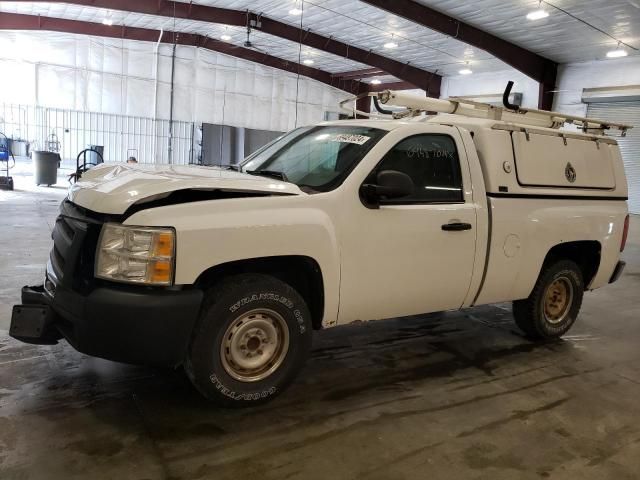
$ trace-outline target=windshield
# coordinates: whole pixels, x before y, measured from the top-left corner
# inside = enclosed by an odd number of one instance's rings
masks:
[[[358,163],[388,131],[366,127],[350,126],[318,126],[300,128],[292,131],[263,148],[246,159],[242,166],[242,171],[250,173],[282,174],[282,178],[301,187],[309,187],[316,191],[326,191],[336,188]]]

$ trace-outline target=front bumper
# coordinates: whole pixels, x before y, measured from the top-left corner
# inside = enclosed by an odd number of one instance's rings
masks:
[[[89,355],[126,363],[168,366],[178,365],[184,360],[193,328],[197,319],[203,295],[201,290],[194,289],[177,291],[139,287],[99,287],[85,295],[57,286],[54,295],[40,286],[22,288],[22,304],[13,307],[10,331],[11,336],[24,342],[39,344],[54,344],[63,336],[76,350]]]

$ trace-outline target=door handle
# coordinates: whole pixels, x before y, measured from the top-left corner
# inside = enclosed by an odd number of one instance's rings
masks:
[[[470,230],[472,229],[472,225],[468,223],[454,222],[442,225],[442,230],[447,231],[459,231]]]

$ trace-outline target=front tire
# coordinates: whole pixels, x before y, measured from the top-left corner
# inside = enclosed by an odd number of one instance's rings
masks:
[[[568,260],[561,260],[553,263],[545,264],[530,296],[526,299],[513,302],[513,313],[517,325],[529,338],[542,340],[553,339],[561,337],[573,326],[580,309],[584,292],[584,279],[581,271],[575,262]]]
[[[280,393],[290,384],[304,364],[309,355],[311,347],[312,325],[311,318],[307,305],[297,291],[287,284],[271,276],[256,274],[243,274],[229,279],[214,288],[205,301],[199,322],[194,332],[188,356],[185,363],[185,369],[194,386],[207,398],[222,406],[229,407],[244,407],[266,402]]]

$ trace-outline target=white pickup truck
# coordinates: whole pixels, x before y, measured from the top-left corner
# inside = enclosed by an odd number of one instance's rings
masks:
[[[312,331],[350,323],[512,301],[516,324],[531,338],[546,339],[562,336],[576,320],[584,292],[615,282],[625,265],[620,260],[628,227],[626,178],[616,140],[601,133],[616,129],[624,133],[627,127],[546,112],[496,108],[467,102],[426,99],[386,91],[375,100],[409,107],[394,118],[339,121],[295,129],[257,152],[235,169],[186,166],[110,164],[89,169],[69,191],[56,222],[44,286],[22,288],[22,305],[14,306],[10,335],[27,343],[50,344],[64,338],[80,352],[121,362],[176,366],[182,364],[199,392],[225,406],[250,405],[270,399],[289,384],[310,354]],[[590,134],[556,128],[566,122],[581,125]]]

